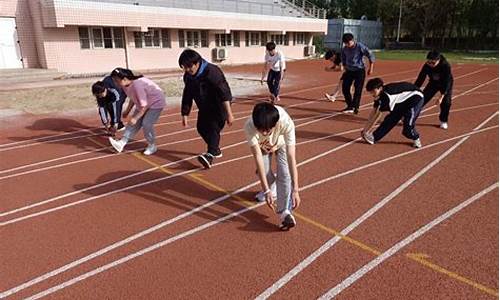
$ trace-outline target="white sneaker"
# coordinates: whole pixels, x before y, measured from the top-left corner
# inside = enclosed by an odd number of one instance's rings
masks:
[[[416,148],[421,148],[422,146],[421,140],[419,138],[413,141],[413,146]]]
[[[258,202],[263,202],[266,200],[265,197],[264,191],[259,191],[255,196],[255,200]],[[274,182],[271,186],[270,188],[273,198],[276,198],[277,196],[276,187],[276,183]]]
[[[122,140],[115,140],[114,138],[110,137],[109,136],[109,141],[113,148],[119,153],[121,153],[123,150],[126,144],[127,143]]]
[[[362,134],[364,135],[362,136],[364,140],[368,143],[372,145],[375,143],[374,138],[372,133],[364,133],[366,134]]]
[[[448,129],[448,123],[446,122],[441,122],[440,124],[440,128],[445,130]]]
[[[327,93],[325,93],[325,98],[329,101],[334,102],[336,99],[334,96],[330,95]]]
[[[155,144],[152,144],[148,145],[148,146],[143,153],[145,155],[150,155],[154,154],[157,150],[157,148]]]

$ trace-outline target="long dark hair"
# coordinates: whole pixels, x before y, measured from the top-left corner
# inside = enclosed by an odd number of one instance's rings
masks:
[[[115,68],[111,73],[111,76],[114,77],[121,79],[127,78],[127,79],[131,80],[135,80],[140,78],[144,76],[142,75],[136,75],[129,69],[123,68],[117,67],[119,68]]]

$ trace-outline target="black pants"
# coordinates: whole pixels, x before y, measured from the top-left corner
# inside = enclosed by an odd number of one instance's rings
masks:
[[[215,118],[210,114],[204,114],[199,112],[198,116],[197,125],[197,130],[200,135],[203,139],[207,145],[207,152],[213,155],[218,155],[220,152],[219,144],[220,142],[220,134],[225,124],[225,118]]]
[[[342,91],[348,108],[352,108],[357,110],[359,109],[361,97],[365,79],[365,69],[360,69],[355,71],[348,70],[347,69],[343,75]],[[351,94],[350,88],[354,81],[355,91],[353,97]]]
[[[267,78],[267,83],[269,90],[269,92],[275,96],[276,97],[279,95],[280,89],[281,72],[273,71],[272,69],[270,70],[269,70]]]
[[[387,115],[382,122],[378,128],[373,132],[374,140],[378,141],[384,137],[388,133],[396,126],[399,120],[403,119],[403,135],[411,140],[415,140],[419,138],[419,134],[415,128],[415,124],[418,117],[423,106],[424,101],[422,97],[416,95],[405,101],[405,103],[397,104],[394,108],[394,110]]]
[[[448,122],[449,112],[451,107],[452,97],[452,88],[450,88],[450,90],[448,94],[446,94],[442,101],[440,105],[440,111],[439,120],[442,122]],[[425,87],[423,91],[424,95],[424,106],[434,97],[436,93],[440,91],[441,89],[438,85],[430,83]]]

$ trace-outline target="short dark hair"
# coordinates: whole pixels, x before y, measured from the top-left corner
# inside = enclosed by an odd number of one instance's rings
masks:
[[[256,104],[253,110],[252,115],[253,124],[257,130],[269,130],[273,128],[279,120],[279,112],[277,108],[273,105],[267,102]]]
[[[324,60],[328,60],[331,59],[335,54],[336,56],[336,54],[335,50],[328,50],[325,54],[324,58],[326,59]]]
[[[342,41],[343,43],[347,43],[352,40],[354,40],[354,37],[352,33],[344,33],[342,37]]]
[[[380,78],[373,78],[368,81],[366,85],[366,89],[368,92],[372,91],[377,88],[383,87],[384,84],[382,79]]]
[[[434,49],[430,51],[427,54],[426,58],[429,60],[437,60],[441,58],[441,53],[438,51]]]
[[[191,68],[194,64],[202,62],[202,58],[199,53],[191,49],[185,49],[181,54],[179,57],[178,63],[181,68],[185,67],[187,68]]]
[[[271,41],[272,42],[268,42],[266,45],[266,49],[267,51],[271,51],[275,49],[276,47],[276,43]]]
[[[111,76],[117,78],[122,79],[126,78],[130,80],[135,80],[139,78],[143,77],[143,75],[135,75],[133,71],[129,69],[118,67],[111,72]]]
[[[102,81],[98,81],[94,83],[91,88],[93,96],[94,95],[98,95],[102,93],[107,89]]]

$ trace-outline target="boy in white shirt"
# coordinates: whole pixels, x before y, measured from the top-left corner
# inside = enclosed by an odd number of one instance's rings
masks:
[[[261,185],[263,197],[267,203],[276,213],[280,215],[281,221],[280,229],[285,231],[295,226],[296,222],[292,214],[292,210],[298,207],[300,202],[297,165],[295,151],[295,127],[293,121],[284,109],[269,103],[265,102],[256,105],[253,110],[252,117],[247,120],[244,129],[251,151],[254,157],[258,175]],[[276,177],[271,168],[272,154],[276,155],[277,169]],[[271,188],[274,183],[276,186],[276,203]]]
[[[261,78],[261,82],[262,84],[267,73],[267,84],[269,89],[271,102],[274,103],[280,101],[279,95],[280,89],[280,84],[284,77],[284,73],[286,68],[285,57],[281,51],[276,50],[276,44],[273,42],[267,42],[266,47],[265,62]]]

